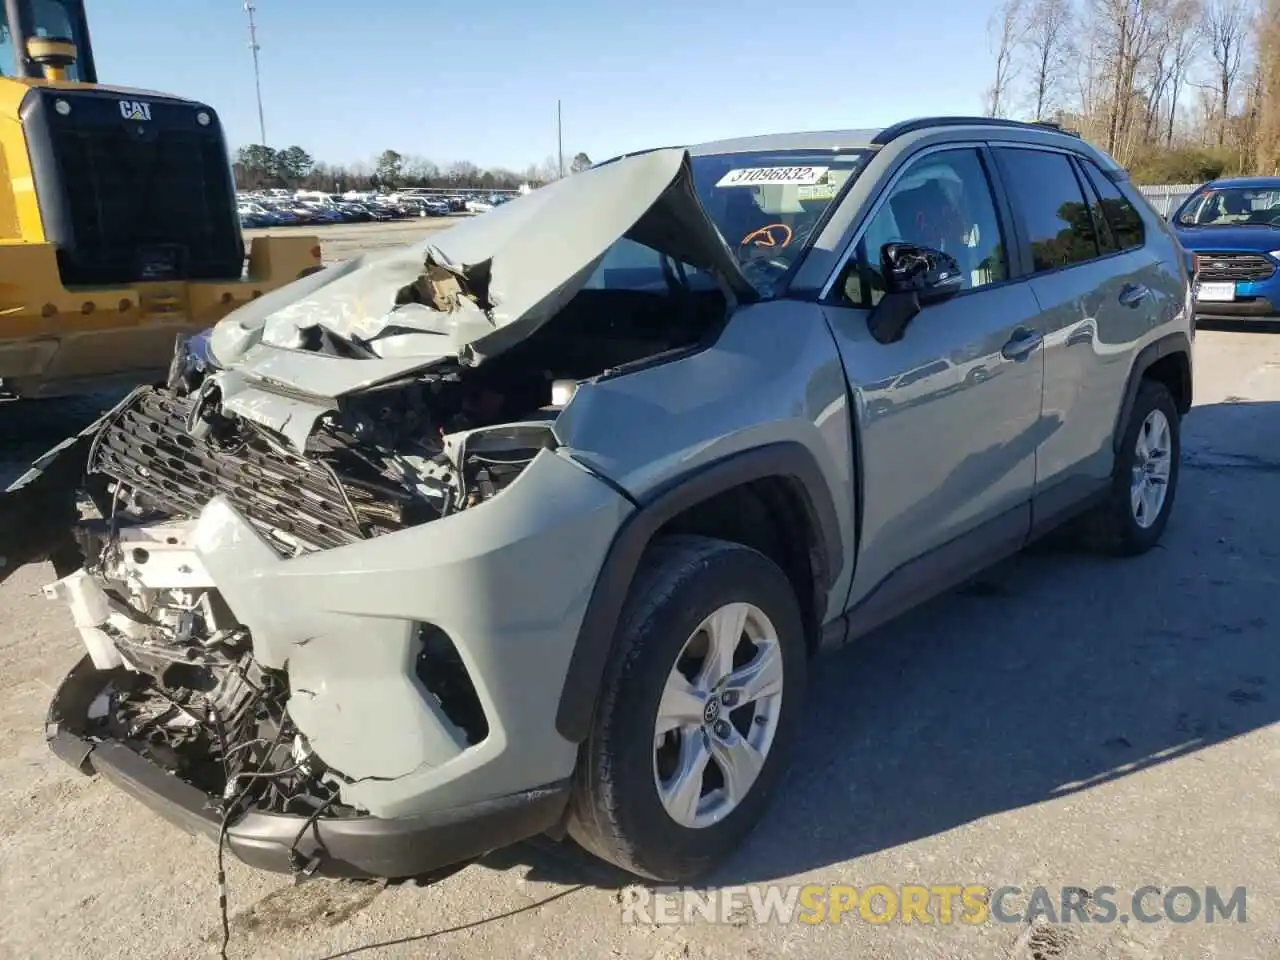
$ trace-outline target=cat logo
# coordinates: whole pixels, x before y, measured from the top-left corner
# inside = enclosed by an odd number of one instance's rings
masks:
[[[151,120],[151,104],[142,101],[122,100],[119,104],[120,111],[125,120],[146,121]]]

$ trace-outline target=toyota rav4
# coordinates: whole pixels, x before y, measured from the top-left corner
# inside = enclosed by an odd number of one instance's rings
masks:
[[[178,352],[167,384],[140,389],[41,460],[1,498],[7,567],[49,557],[87,653],[56,691],[46,726],[51,749],[81,771],[101,773],[166,816],[262,868],[350,876],[414,875],[541,833],[564,836],[639,876],[684,881],[720,862],[758,822],[800,729],[809,663],[1062,525],[1113,554],[1142,554],[1160,539],[1176,498],[1180,421],[1191,405],[1192,301],[1183,251],[1115,162],[1077,137],[1044,126],[975,118],[932,118],[875,130],[769,136],[627,155],[558,181],[389,256],[334,265],[243,307]]]

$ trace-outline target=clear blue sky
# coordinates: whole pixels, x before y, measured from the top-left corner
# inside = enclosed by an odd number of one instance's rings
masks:
[[[848,0],[839,4],[817,0],[648,0],[623,5],[591,0],[441,2],[398,0],[257,0],[267,137],[273,147],[299,143],[321,161],[365,161],[387,148],[445,163],[456,159],[520,169],[555,152],[555,103],[562,99],[565,157],[583,149],[596,161],[633,149],[771,131],[876,126],[921,113],[978,112],[991,72],[985,0]],[[88,0],[101,81],[169,92],[208,102],[220,113],[233,148],[259,139],[243,0]]]

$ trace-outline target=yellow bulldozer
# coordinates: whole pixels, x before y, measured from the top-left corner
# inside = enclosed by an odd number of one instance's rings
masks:
[[[321,250],[314,236],[255,237],[246,259],[227,144],[216,113],[209,106],[165,94],[99,85],[83,0],[0,0],[0,304],[0,392],[21,397],[68,395],[163,379],[179,337],[205,328],[249,300],[321,268]]]

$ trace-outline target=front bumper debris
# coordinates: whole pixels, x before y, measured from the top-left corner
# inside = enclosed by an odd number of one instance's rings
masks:
[[[497,798],[413,816],[385,819],[368,816],[318,819],[311,823],[307,817],[249,811],[228,825],[226,839],[229,849],[246,864],[272,872],[297,873],[314,863],[317,875],[346,878],[399,877],[416,876],[471,859],[551,829],[562,817],[569,795],[567,780]],[[54,754],[84,774],[100,774],[182,830],[217,841],[222,823],[218,799],[187,783],[118,742],[94,740],[87,731],[92,704],[110,683],[114,672],[96,670],[87,656],[65,678],[52,701],[44,733]]]
[[[588,595],[578,562],[597,565],[632,506],[617,492],[558,451],[542,448],[515,480],[481,507],[324,548],[306,547],[311,528],[283,532],[305,546],[291,555],[272,538],[299,516],[271,512],[287,495],[299,500],[318,483],[282,445],[272,460],[236,447],[216,461],[221,487],[189,494],[190,508],[156,516],[144,505],[123,520],[114,505],[151,485],[168,498],[188,497],[188,486],[206,481],[213,468],[166,474],[200,439],[174,429],[138,427],[131,432],[146,439],[135,456],[121,438],[149,394],[143,390],[43,459],[0,500],[0,510],[21,495],[63,505],[60,528],[31,540],[24,562],[70,543],[85,556],[48,591],[69,604],[91,653],[70,672],[52,701],[46,731],[51,750],[80,771],[103,776],[188,833],[222,836],[233,855],[262,870],[347,877],[400,877],[424,874],[557,827],[563,818],[577,747],[556,731],[554,714]],[[104,519],[75,522],[78,485]],[[101,494],[129,464],[136,474],[128,494]],[[345,513],[314,528],[336,537]],[[30,523],[31,514],[13,507],[12,523]]]

